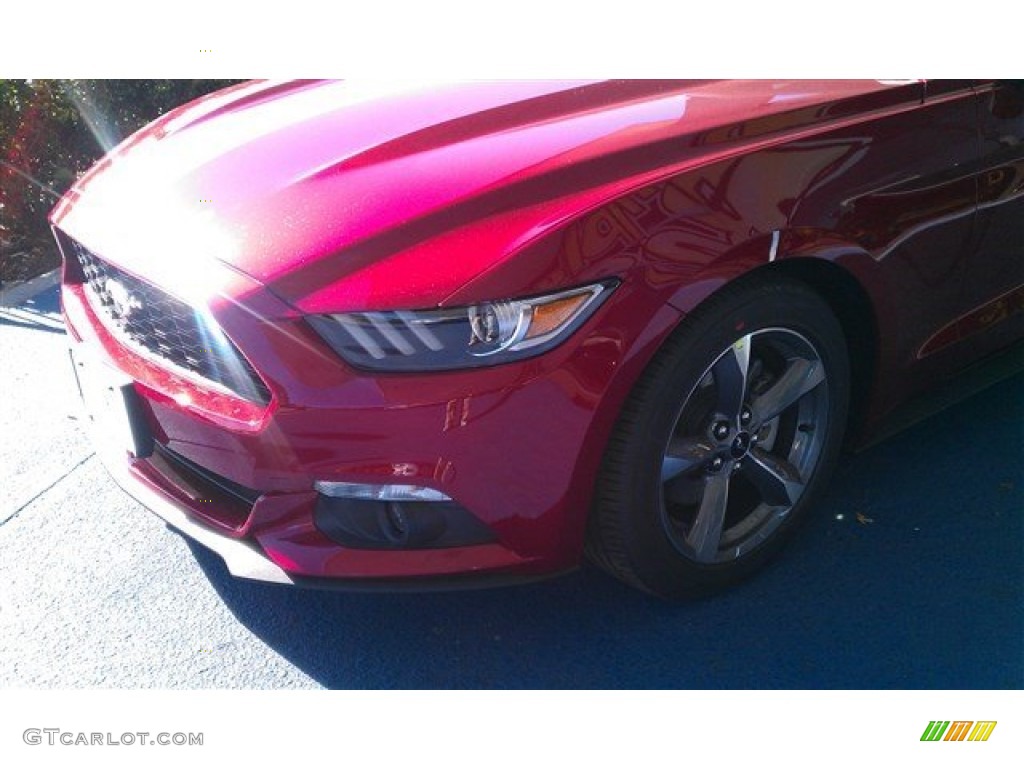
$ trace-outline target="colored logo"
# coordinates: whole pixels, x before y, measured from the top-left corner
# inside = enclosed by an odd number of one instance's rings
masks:
[[[925,741],[987,741],[998,721],[930,721],[920,740]]]

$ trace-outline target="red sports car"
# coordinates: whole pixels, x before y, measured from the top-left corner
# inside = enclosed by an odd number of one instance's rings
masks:
[[[51,215],[64,260],[63,303],[76,372],[105,462],[122,486],[176,528],[220,554],[237,577],[298,584],[376,587],[476,585],[536,578],[576,567],[583,555],[634,586],[669,597],[708,592],[748,575],[778,550],[824,490],[843,443],[865,441],[909,396],[1021,339],[1024,299],[1024,89],[1012,81],[641,81],[576,83],[541,81],[454,84],[248,83],[216,93],[167,114],[128,139],[77,183]]]

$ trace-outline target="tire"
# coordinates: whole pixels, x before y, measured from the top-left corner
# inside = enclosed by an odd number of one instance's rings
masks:
[[[712,594],[749,576],[780,550],[827,483],[841,447],[849,399],[849,360],[843,330],[826,302],[802,282],[775,276],[744,278],[714,295],[685,319],[656,354],[627,399],[604,456],[587,533],[587,554],[596,564],[631,585],[668,599]]]

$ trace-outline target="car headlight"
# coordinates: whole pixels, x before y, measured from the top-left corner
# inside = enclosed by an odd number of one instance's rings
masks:
[[[531,298],[488,302],[466,307],[409,311],[360,312],[309,316],[308,321],[343,359],[357,368],[386,371],[416,371],[449,370],[493,365],[538,355],[558,345],[591,316],[617,285],[617,281],[607,281],[587,286]]]

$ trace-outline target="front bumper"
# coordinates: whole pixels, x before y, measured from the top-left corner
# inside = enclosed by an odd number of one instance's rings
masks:
[[[104,462],[119,485],[177,530],[220,555],[233,575],[273,583],[394,589],[416,583],[427,588],[482,586],[533,579],[574,568],[581,557],[586,514],[603,448],[623,393],[611,387],[628,347],[619,334],[591,330],[539,359],[470,372],[370,377],[350,371],[304,324],[257,289],[251,289],[244,307],[236,303],[217,318],[267,382],[274,397],[265,410],[240,409],[118,342],[94,313],[80,284],[65,282],[62,293],[66,323],[72,338],[93,347],[111,364],[130,375],[156,445],[223,480],[225,485],[253,490],[253,499],[245,504],[194,477],[183,479],[156,459],[106,454]],[[476,545],[430,549],[362,549],[342,547],[316,526],[317,480],[373,484],[395,482],[433,487],[447,494],[493,532],[493,541]]]
[[[187,507],[167,492],[139,460],[121,460],[108,454],[101,457],[112,478],[122,489],[179,533],[216,554],[222,559],[229,573],[238,578],[267,583],[318,589],[332,589],[350,591],[437,591],[488,588],[527,583],[559,574],[503,572],[455,574],[445,576],[386,578],[313,577],[289,572],[273,561],[254,539],[230,537],[204,524],[186,511]]]

